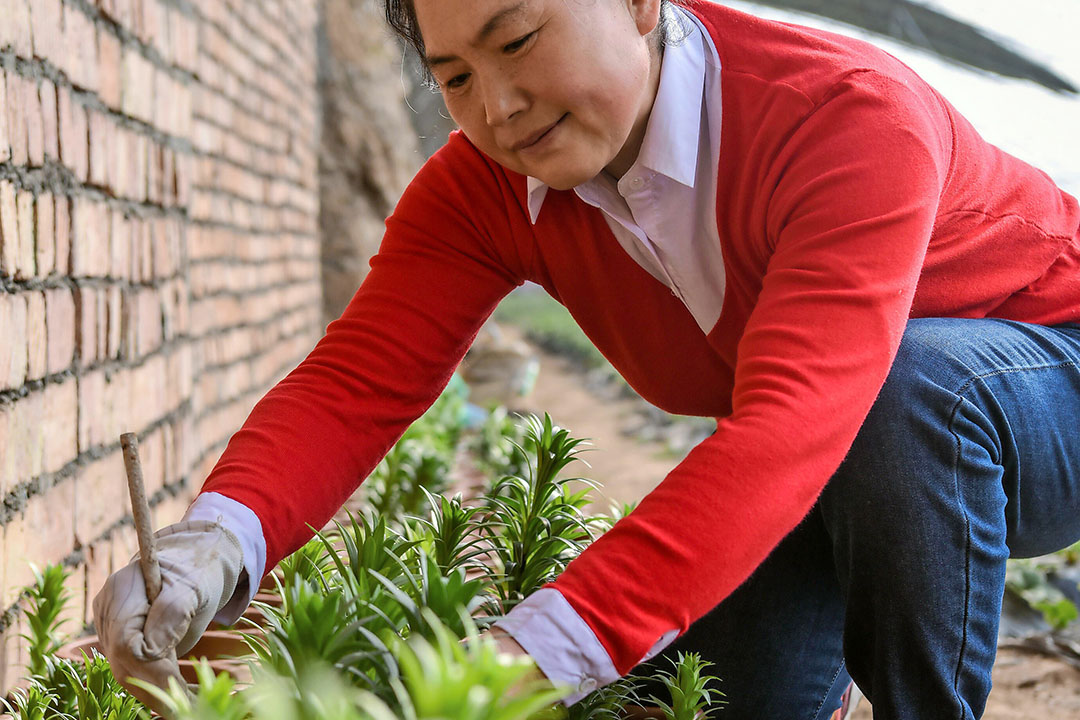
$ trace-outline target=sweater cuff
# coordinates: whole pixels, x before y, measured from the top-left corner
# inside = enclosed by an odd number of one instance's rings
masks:
[[[243,554],[243,563],[247,578],[246,588],[241,578],[233,595],[213,619],[217,622],[227,625],[235,623],[247,608],[257,591],[264,572],[266,561],[266,545],[260,520],[252,510],[237,501],[215,492],[207,492],[199,495],[184,515],[183,521],[203,520],[217,523],[234,534],[239,541]]]
[[[572,705],[598,688],[615,681],[620,677],[608,654],[591,629],[558,590],[553,588],[542,588],[525,599],[494,625],[511,635],[533,659],[539,668],[553,684],[567,686],[573,690],[561,701],[566,705]]]

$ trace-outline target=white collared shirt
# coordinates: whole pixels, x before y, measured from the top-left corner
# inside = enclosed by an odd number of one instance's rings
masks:
[[[721,122],[720,59],[705,28],[689,12],[675,6],[671,20],[681,26],[663,56],[660,83],[639,156],[626,175],[617,182],[605,173],[573,189],[583,201],[601,210],[611,230],[626,252],[685,303],[704,333],[709,333],[719,316],[724,294],[724,272],[716,221],[716,190]],[[533,593],[496,624],[514,637],[552,682],[576,688],[562,700],[567,706],[620,677],[609,655],[590,628],[557,589],[546,588]],[[239,538],[244,551],[244,565],[250,578],[263,577],[266,548],[260,520],[249,508],[229,498],[213,492],[199,495],[183,519],[219,521]],[[257,589],[258,582],[250,582],[247,594],[237,593],[215,618],[228,624],[239,617]],[[530,176],[528,180],[528,208],[535,224],[549,186]],[[677,627],[662,634],[641,662],[655,656],[678,636]]]
[[[659,86],[638,158],[625,175],[617,181],[605,172],[573,189],[582,201],[601,210],[610,229],[627,254],[659,281],[665,284],[686,306],[704,333],[710,332],[719,317],[724,297],[725,277],[716,219],[716,186],[722,114],[719,59],[708,35],[691,14],[679,8],[670,8],[672,22],[679,25],[674,42],[665,49]],[[549,187],[537,178],[527,177],[528,209],[533,224],[538,220]]]

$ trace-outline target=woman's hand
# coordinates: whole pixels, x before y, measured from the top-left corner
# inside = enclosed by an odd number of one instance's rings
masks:
[[[493,626],[480,634],[480,640],[490,639],[494,641],[500,653],[506,653],[516,657],[530,657],[524,649],[510,634],[497,626]],[[510,695],[517,695],[524,687],[535,687],[541,681],[549,686],[553,686],[544,674],[537,666],[527,674],[522,677],[520,681],[510,688]]]

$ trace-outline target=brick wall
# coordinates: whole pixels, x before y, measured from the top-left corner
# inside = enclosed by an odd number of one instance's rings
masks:
[[[69,631],[87,621],[87,604],[108,574],[136,551],[118,437],[121,432],[137,431],[157,527],[177,520],[253,404],[307,353],[321,334],[317,172],[319,105],[316,93],[316,0],[0,0],[0,561],[0,691],[18,678],[24,660],[17,609],[21,588],[31,581],[30,563],[66,562],[73,570],[70,587],[75,599]]]

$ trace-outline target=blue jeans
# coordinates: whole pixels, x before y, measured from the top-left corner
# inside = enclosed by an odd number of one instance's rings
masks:
[[[840,696],[852,677],[871,701],[876,720],[943,718],[965,720],[981,717],[990,688],[1008,556],[1045,555],[1080,539],[1080,325],[1046,327],[992,319],[920,319],[910,321],[889,377],[842,466],[828,484],[814,509],[739,589],[700,620],[660,655],[672,659],[678,651],[696,651],[712,662],[728,703],[721,715],[728,720],[825,720],[840,704]]]

